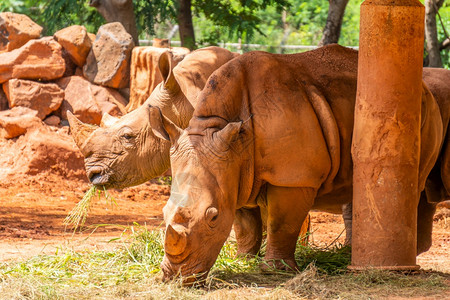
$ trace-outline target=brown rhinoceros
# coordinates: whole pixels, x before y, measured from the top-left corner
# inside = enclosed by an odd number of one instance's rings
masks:
[[[164,208],[164,217],[166,224],[165,255],[161,266],[166,280],[181,274],[187,283],[206,276],[230,232],[235,217],[242,223],[235,210],[262,208],[267,216],[267,243],[265,265],[281,269],[297,269],[294,253],[300,227],[309,210],[315,208],[327,211],[337,211],[352,198],[352,179],[351,141],[353,126],[353,114],[356,96],[357,52],[337,45],[332,45],[301,54],[279,55],[260,52],[249,52],[227,63],[212,74],[200,96],[188,129],[182,130],[165,117],[158,108],[151,107],[150,123],[155,134],[171,141],[171,162],[173,179],[170,199]],[[443,126],[439,109],[432,95],[424,84],[422,99],[422,130],[419,183],[420,190],[424,189],[426,179],[437,159],[443,138]],[[265,197],[256,198],[263,187]]]
[[[239,54],[217,47],[207,47],[188,54],[177,66],[173,68],[170,52],[163,52],[159,60],[159,67],[164,79],[154,90],[144,105],[118,119],[105,114],[102,119],[100,127],[84,124],[68,112],[68,117],[73,137],[77,145],[85,157],[85,165],[88,178],[93,184],[107,189],[112,188],[123,188],[143,183],[164,173],[169,167],[169,153],[170,143],[155,137],[150,128],[148,104],[159,107],[168,118],[181,128],[185,128],[191,117],[198,93],[202,90],[209,75],[219,67]]]

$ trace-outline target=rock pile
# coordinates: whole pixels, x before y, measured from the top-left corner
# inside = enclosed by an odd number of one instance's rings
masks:
[[[0,15],[0,146],[3,156],[0,162],[0,174],[19,173],[31,174],[39,169],[61,169],[61,175],[67,176],[83,174],[83,158],[68,135],[67,109],[83,122],[99,125],[104,112],[114,116],[120,116],[142,104],[162,78],[155,67],[160,54],[164,51],[172,51],[174,55],[174,66],[190,51],[184,48],[172,49],[164,49],[153,47],[138,47],[134,50],[134,41],[119,22],[102,25],[96,35],[88,32],[84,26],[74,25],[60,30],[51,37],[41,37],[42,27],[35,23],[27,16],[3,11]],[[67,159],[76,160],[68,164]],[[168,46],[168,42],[161,45]]]

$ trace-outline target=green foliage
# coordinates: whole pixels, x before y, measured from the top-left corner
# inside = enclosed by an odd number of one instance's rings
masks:
[[[174,1],[170,0],[158,0],[154,1],[142,0],[134,0],[134,11],[136,16],[136,20],[137,26],[138,31],[142,37],[147,37],[155,34],[155,26],[156,24],[165,22],[167,20],[173,21],[176,20],[176,11],[174,5]]]
[[[447,38],[450,38],[448,35],[450,34],[450,1],[446,1],[440,9],[439,12],[440,15],[442,20],[442,25],[438,15],[437,18],[438,39],[440,43],[441,42]],[[448,49],[441,51],[441,57],[445,68],[450,69],[450,49],[446,48]]]
[[[317,45],[321,38],[327,17],[329,0],[214,0],[210,1],[192,0],[193,22],[198,46],[216,45],[227,42],[240,42],[267,45],[263,48],[247,48],[242,51],[257,50],[263,50],[271,52],[281,52],[280,44],[299,45]],[[45,28],[44,35],[52,35],[55,31],[67,26],[76,24],[83,25],[91,32],[95,33],[104,20],[96,10],[88,5],[89,0],[50,0],[46,1],[24,0],[1,0],[0,5],[0,11],[11,11],[26,14]],[[165,38],[176,22],[177,0],[134,0],[134,6],[137,22],[138,31],[141,38],[149,39],[153,36]],[[359,41],[359,10],[362,0],[350,0],[347,6],[343,21],[339,43],[348,46],[357,46]],[[444,26],[450,31],[450,2],[446,1],[439,11]],[[444,67],[450,68],[450,57],[448,49],[441,52]],[[446,37],[441,22],[437,19],[439,41],[443,41]],[[299,52],[294,49],[283,52]],[[283,9],[286,13],[283,23]],[[177,34],[172,40],[179,39]]]
[[[52,35],[57,31],[63,28],[73,25],[82,25],[86,27],[89,32],[97,33],[98,27],[104,23],[104,19],[100,16],[94,8],[89,7],[87,0],[54,0],[44,1],[22,0],[6,0],[0,3],[0,11],[9,11],[28,15],[31,19],[40,25],[44,28],[43,35]]]

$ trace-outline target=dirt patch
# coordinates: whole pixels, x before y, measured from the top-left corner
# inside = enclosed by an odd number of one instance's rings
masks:
[[[24,258],[39,254],[54,254],[58,247],[73,247],[77,249],[88,248],[108,248],[113,247],[115,243],[108,243],[109,239],[117,238],[122,233],[126,226],[137,224],[153,227],[159,226],[163,223],[162,210],[169,195],[169,186],[152,183],[148,183],[121,191],[110,191],[115,203],[108,201],[104,198],[95,198],[85,224],[87,228],[82,232],[78,232],[74,234],[73,230],[64,226],[63,221],[76,204],[90,187],[86,181],[66,180],[60,177],[49,174],[39,174],[39,176],[15,178],[6,183],[0,183],[0,260],[7,260],[19,258]]]

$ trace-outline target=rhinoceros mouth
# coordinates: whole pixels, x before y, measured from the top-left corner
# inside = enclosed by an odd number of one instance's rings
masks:
[[[164,258],[161,267],[163,274],[163,281],[166,282],[177,279],[181,279],[183,285],[188,286],[195,284],[201,284],[207,278],[210,268],[205,271],[204,266],[200,263],[197,264],[189,268],[182,264],[177,264],[174,266],[170,266]]]
[[[105,171],[103,168],[95,168],[95,167],[87,170],[87,176],[89,180],[93,185],[98,186],[105,187],[108,185],[111,178]]]
[[[93,176],[89,178],[90,182],[96,186],[103,186],[107,185],[108,181],[109,181],[109,177],[108,175],[94,174]]]

